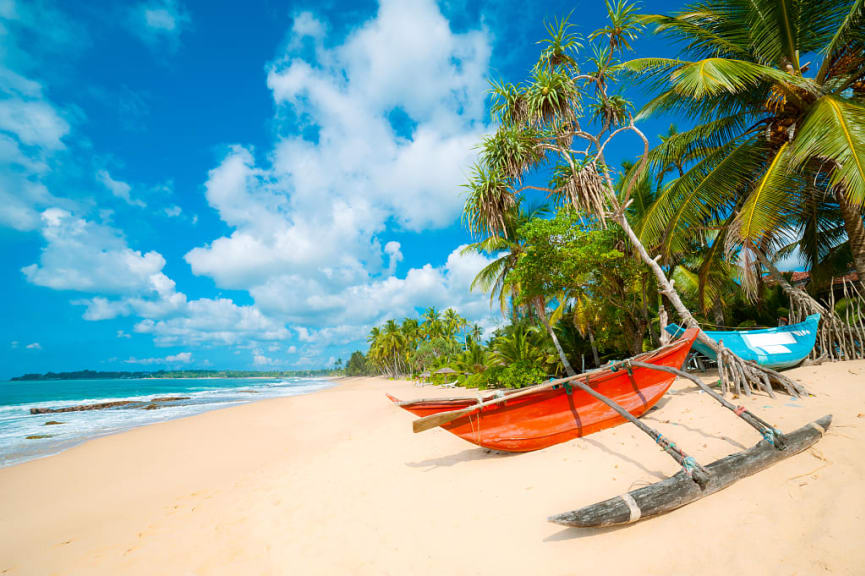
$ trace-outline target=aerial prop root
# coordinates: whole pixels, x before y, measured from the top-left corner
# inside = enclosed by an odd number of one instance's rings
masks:
[[[776,385],[783,389],[792,397],[806,396],[810,395],[809,391],[801,384],[782,374],[772,369],[741,358],[719,343],[717,352],[718,356],[718,369],[723,391],[730,391],[737,395],[743,395],[750,396],[754,390],[760,389],[771,397],[775,397],[773,389]]]

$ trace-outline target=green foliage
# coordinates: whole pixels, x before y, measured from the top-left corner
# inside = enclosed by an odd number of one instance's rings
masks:
[[[658,176],[658,197],[639,226],[642,241],[651,246],[659,246],[669,264],[705,250],[712,242],[698,238],[705,229],[719,231],[729,260],[758,249],[769,254],[782,249],[790,253],[797,245],[818,277],[836,264],[848,225],[833,208],[840,194],[860,210],[865,201],[865,4],[862,0],[754,0],[743,4],[724,0],[701,0],[672,15],[652,15],[643,19],[683,46],[682,59],[640,58],[624,63],[657,93],[637,118],[669,111],[699,120],[697,127],[668,137],[650,153],[650,167]],[[756,298],[752,269],[741,277]],[[673,161],[681,175],[672,179],[663,178]],[[705,290],[708,274],[699,274],[700,290]],[[810,62],[798,61],[806,53]]]
[[[345,376],[363,376],[369,374],[369,369],[366,358],[363,353],[359,351],[352,352],[352,354],[346,366],[345,371]]]
[[[497,376],[500,384],[507,388],[520,388],[540,383],[547,378],[547,371],[543,368],[535,363],[527,360],[520,360],[504,367]]]

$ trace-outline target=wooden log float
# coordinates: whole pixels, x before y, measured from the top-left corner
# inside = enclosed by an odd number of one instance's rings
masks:
[[[635,522],[641,519],[669,512],[728,487],[740,479],[753,474],[781,460],[803,451],[819,441],[830,425],[832,416],[827,415],[785,436],[787,443],[783,450],[778,450],[764,439],[748,450],[730,455],[704,466],[709,474],[708,481],[703,489],[683,471],[669,478],[610,499],[573,511],[550,517],[549,521],[567,526],[578,527],[602,527]]]

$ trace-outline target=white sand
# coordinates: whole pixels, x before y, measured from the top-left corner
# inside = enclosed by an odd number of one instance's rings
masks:
[[[305,396],[264,401],[146,427],[89,442],[58,455],[0,470],[0,574],[236,574],[575,574],[597,570],[604,574],[865,574],[865,528],[865,361],[796,369],[789,373],[806,383],[817,397],[794,401],[785,396],[744,398],[741,403],[788,432],[826,413],[835,414],[832,429],[816,447],[679,511],[622,528],[595,530],[567,529],[547,522],[545,517],[607,498],[676,472],[676,465],[633,426],[625,425],[534,453],[515,455],[490,454],[439,429],[412,435],[410,415],[386,401],[385,390],[405,398],[455,393],[377,379],[348,380],[334,389]],[[758,441],[754,431],[687,383],[678,383],[646,419],[705,463]]]

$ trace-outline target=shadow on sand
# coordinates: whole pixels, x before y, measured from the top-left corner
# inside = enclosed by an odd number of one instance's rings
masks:
[[[460,463],[490,459],[515,457],[520,453],[513,453],[497,451],[484,448],[470,448],[457,453],[435,458],[428,459],[416,462],[407,462],[406,465],[413,468],[425,468],[432,469],[442,467],[449,467]]]
[[[630,524],[613,526],[585,528],[573,527],[563,527],[563,529],[543,539],[544,542],[551,542],[573,540],[594,537],[603,534],[608,534],[617,532],[629,528]]]
[[[581,440],[603,451],[639,468],[646,473],[655,477],[661,480],[667,477],[660,471],[647,469],[641,462],[613,449],[598,441],[587,437],[585,437]]]

